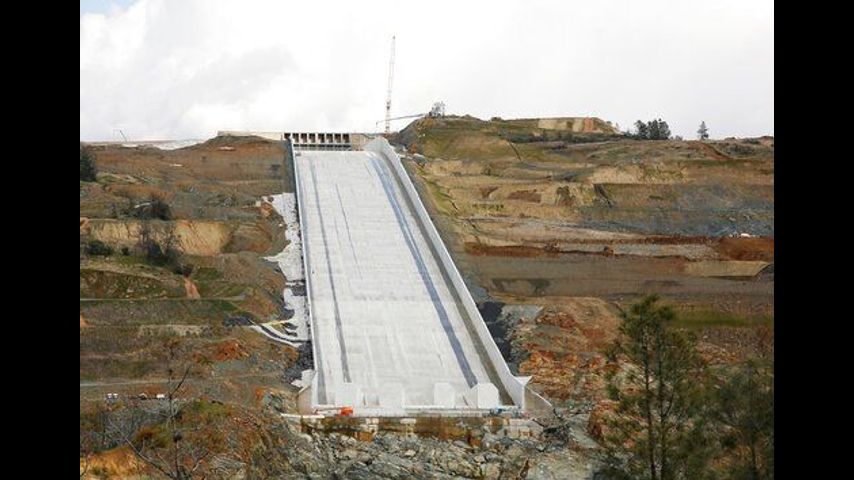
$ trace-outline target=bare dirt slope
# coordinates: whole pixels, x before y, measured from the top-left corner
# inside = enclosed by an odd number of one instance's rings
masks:
[[[408,153],[406,163],[462,271],[482,301],[545,306],[538,316],[504,324],[514,348],[511,363],[518,364],[520,372],[534,375],[533,384],[554,401],[596,401],[602,394],[600,374],[602,342],[613,336],[617,326],[619,309],[646,293],[658,293],[681,312],[681,326],[695,330],[712,360],[728,361],[749,356],[766,341],[756,330],[766,331],[773,320],[774,157],[773,138],[712,141],[636,141],[603,129],[591,132],[545,128],[553,125],[535,120],[513,121],[495,119],[487,122],[471,117],[448,117],[415,121],[393,139]]]
[[[281,373],[298,358],[295,349],[273,343],[241,326],[253,321],[280,319],[284,314],[282,296],[285,279],[263,256],[278,253],[285,243],[282,219],[261,198],[287,189],[283,145],[257,138],[217,137],[199,145],[168,151],[151,147],[93,146],[98,170],[97,182],[80,182],[81,244],[80,277],[80,393],[82,402],[101,402],[106,392],[129,395],[162,393],[166,367],[165,342],[178,338],[182,344],[180,362],[192,364],[188,395],[203,394],[219,400],[255,405],[258,389],[288,390]],[[171,235],[180,257],[177,262],[161,264],[152,261],[140,245],[143,229],[162,246]],[[170,206],[168,219],[140,219],[139,211],[155,197]],[[110,255],[91,254],[88,246],[98,240],[113,249]]]

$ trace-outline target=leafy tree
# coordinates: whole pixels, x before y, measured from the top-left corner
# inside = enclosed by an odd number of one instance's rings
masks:
[[[700,140],[707,140],[709,137],[708,129],[704,121],[702,121],[697,132],[699,141]]]
[[[636,134],[637,138],[642,139],[649,139],[649,130],[648,125],[640,120],[635,121],[635,127],[637,131]]]
[[[655,480],[667,480],[687,478],[702,478],[709,455],[702,412],[702,391],[700,379],[704,376],[704,365],[696,352],[693,338],[682,332],[669,327],[676,316],[670,307],[658,305],[658,296],[650,295],[621,314],[620,336],[608,351],[609,360],[623,367],[612,371],[607,376],[609,397],[616,402],[616,413],[606,421],[607,431],[604,437],[612,475],[628,478],[641,478]]]
[[[113,248],[103,242],[99,240],[92,240],[87,244],[86,251],[87,254],[93,256],[109,256],[114,253]]]
[[[656,140],[660,138],[660,126],[658,120],[653,120],[648,123],[648,139]]]
[[[667,122],[660,119],[657,120],[658,126],[658,136],[653,139],[666,140],[671,137],[671,132],[667,123]]]
[[[96,179],[97,171],[95,163],[95,157],[88,147],[81,143],[80,144],[80,181],[95,181]]]
[[[719,441],[723,449],[735,456],[731,471],[732,478],[758,480],[773,479],[774,427],[774,398],[773,372],[766,362],[751,360],[739,368],[717,388],[712,399],[711,418],[720,428]]]

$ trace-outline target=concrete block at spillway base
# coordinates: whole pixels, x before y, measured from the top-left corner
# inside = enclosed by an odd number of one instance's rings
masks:
[[[434,403],[435,406],[445,408],[454,408],[455,406],[456,392],[450,384],[445,382],[439,382],[434,385],[433,393]]]
[[[299,388],[303,388],[311,385],[315,372],[311,369],[301,371],[301,378],[293,380],[291,384]]]
[[[405,394],[403,384],[391,383],[390,384],[379,385],[378,392],[379,406],[383,408],[403,408],[405,403]]]
[[[345,406],[356,407],[363,406],[364,402],[364,395],[362,391],[361,385],[354,383],[343,383],[338,386],[335,393],[336,400],[335,403],[341,406]]]
[[[312,387],[309,385],[305,385],[307,386],[302,387],[298,394],[297,400],[297,404],[298,410],[301,414],[308,414],[313,411],[312,406]]]
[[[498,389],[491,383],[478,383],[467,392],[466,392],[464,396],[469,408],[488,409],[499,407],[499,396]]]

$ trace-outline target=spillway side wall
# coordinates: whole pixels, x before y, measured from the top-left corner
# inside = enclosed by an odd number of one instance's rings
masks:
[[[312,408],[319,406],[319,383],[322,379],[322,367],[318,350],[319,341],[316,337],[318,331],[312,311],[313,307],[313,300],[308,261],[308,243],[305,237],[306,228],[304,223],[307,218],[301,192],[301,186],[299,172],[292,140],[286,139],[286,151],[291,163],[294,180],[294,186],[299,226],[303,240],[303,267],[305,274],[306,302],[309,321],[314,373],[311,383],[310,401],[308,402]]]

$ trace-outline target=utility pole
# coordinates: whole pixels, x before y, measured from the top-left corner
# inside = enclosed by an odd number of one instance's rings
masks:
[[[387,96],[385,108],[385,132],[386,134],[390,133],[390,117],[391,101],[395,54],[395,36],[392,37],[391,52],[389,66],[388,83]]]

